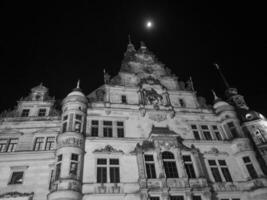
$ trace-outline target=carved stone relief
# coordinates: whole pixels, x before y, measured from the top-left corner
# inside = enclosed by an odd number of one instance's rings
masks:
[[[113,153],[124,153],[122,150],[113,148],[111,145],[106,145],[105,147],[101,149],[97,149],[92,152],[97,153],[110,153],[108,154]]]

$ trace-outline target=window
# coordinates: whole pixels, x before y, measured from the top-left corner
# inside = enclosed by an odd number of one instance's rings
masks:
[[[221,198],[223,199],[219,199],[222,200],[240,200],[240,198]]]
[[[13,171],[9,184],[22,184],[23,182],[23,176],[24,172],[22,171],[15,171],[14,173]]]
[[[194,137],[196,140],[200,140],[200,134],[198,129],[196,125],[191,125],[191,126],[193,133]]]
[[[14,152],[16,148],[18,142],[18,138],[12,138],[8,140],[8,144],[7,147],[6,152]]]
[[[219,170],[215,160],[208,160],[208,164],[209,163],[212,174],[215,181],[216,182],[222,182],[222,178],[221,178]]]
[[[73,176],[77,176],[78,170],[78,162],[79,158],[78,154],[71,154],[71,158],[70,169],[70,175]]]
[[[107,159],[97,159],[97,183],[106,183],[107,181]]]
[[[266,140],[265,139],[261,131],[261,130],[258,129],[254,132],[255,136],[255,137],[257,141],[257,143],[265,143]]]
[[[192,198],[192,200],[201,200],[201,196],[195,195],[193,195]]]
[[[124,123],[119,121],[117,123],[117,136],[120,137],[124,137]]]
[[[43,150],[44,138],[45,137],[36,137],[35,140],[34,149],[32,150],[37,151]]]
[[[95,120],[92,120],[91,123],[91,136],[96,137],[98,136],[99,125],[99,121]]]
[[[29,115],[29,111],[31,110],[27,109],[23,109],[21,115],[21,117],[28,117]]]
[[[188,177],[189,178],[196,178],[195,172],[194,170],[193,163],[191,159],[191,156],[189,155],[184,155],[183,158],[184,163],[185,167]]]
[[[170,196],[170,200],[184,200],[184,196],[178,195],[180,196]]]
[[[104,137],[112,137],[112,121],[104,121],[103,124],[103,129]]]
[[[121,98],[121,103],[126,104],[127,104],[127,100],[126,95],[122,95]]]
[[[66,132],[67,130],[67,122],[64,122],[62,128],[62,133]]]
[[[185,107],[186,105],[183,99],[179,98],[179,103],[181,107]]]
[[[58,155],[57,160],[56,167],[55,178],[55,182],[57,179],[58,181],[61,173],[61,168],[62,156],[63,158],[62,154],[60,155]]]
[[[155,164],[154,161],[153,155],[144,155],[145,164],[147,177],[149,179],[156,178]]]
[[[50,150],[54,149],[55,139],[55,137],[47,137],[46,139],[45,150]]]
[[[112,159],[108,160],[110,161],[110,183],[118,183],[120,182],[119,167],[119,160],[117,159]]]
[[[238,132],[236,127],[234,123],[232,122],[228,122],[227,125],[231,134],[232,134],[233,139],[234,138],[238,137]]]
[[[17,149],[16,148],[18,142],[18,138],[7,138],[3,139],[4,138],[0,139],[0,152],[13,152]]]
[[[215,125],[213,125],[212,128],[214,134],[217,140],[222,140],[222,137],[220,132],[219,131],[217,126]]]
[[[225,182],[232,182],[232,178],[230,172],[228,168],[225,160],[218,160],[218,165],[216,161],[217,160],[208,160],[208,162],[210,166],[211,171],[214,178],[215,182],[223,182],[223,177]]]
[[[243,162],[244,162],[248,172],[251,178],[254,179],[258,177],[258,176],[254,167],[249,157],[247,156],[245,157],[243,157]]]
[[[119,163],[119,159],[109,158],[111,159],[101,158],[99,159],[97,159],[97,183],[108,183],[106,182],[115,183],[119,183],[120,181]],[[109,181],[108,179],[109,176]]]
[[[202,132],[206,140],[212,140],[211,133],[207,125],[201,125]]]
[[[81,132],[81,128],[82,122],[81,124],[82,120],[82,115],[76,114],[75,117],[75,121],[74,126],[75,132],[81,133],[79,132]]]
[[[218,160],[218,162],[220,166],[222,173],[226,182],[232,182],[232,178],[228,168],[225,160]]]
[[[5,152],[6,151],[6,147],[7,145],[8,139],[0,139],[0,152]]]
[[[39,116],[45,116],[46,114],[46,109],[39,109],[38,117]]]
[[[52,188],[52,185],[55,180],[54,179],[54,170],[51,170],[50,179],[49,186],[49,190],[53,189]]]
[[[160,200],[160,197],[154,197],[156,196],[151,197],[150,195],[149,199],[152,200]]]
[[[176,165],[176,162],[174,156],[171,152],[166,152],[166,151],[162,153],[162,155],[163,163],[167,179],[168,178],[178,178],[178,173]]]

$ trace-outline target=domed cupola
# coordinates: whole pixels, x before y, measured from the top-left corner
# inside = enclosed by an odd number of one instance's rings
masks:
[[[80,86],[80,81],[78,81],[77,84],[76,88],[73,89],[72,92],[71,91],[63,101],[63,105],[64,104],[71,102],[75,102],[78,101],[86,104],[87,102],[87,97],[83,94],[82,89],[81,91],[79,84]]]

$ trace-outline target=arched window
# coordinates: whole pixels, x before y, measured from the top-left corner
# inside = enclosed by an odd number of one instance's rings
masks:
[[[176,163],[174,155],[170,152],[165,151],[165,152],[162,153],[162,155],[163,163],[167,179],[168,178],[178,178],[178,173],[176,165]]]

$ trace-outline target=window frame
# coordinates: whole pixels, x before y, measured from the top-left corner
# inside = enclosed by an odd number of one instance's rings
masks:
[[[23,184],[24,178],[25,170],[12,170],[12,172],[9,180],[8,185],[18,185]],[[13,181],[12,182],[14,174],[15,173],[22,173],[22,175],[20,179],[22,179],[21,182],[12,183]]]
[[[166,151],[162,152],[162,160],[163,164],[166,177],[167,178],[179,178],[179,175],[176,161],[175,157],[173,153],[169,151]],[[168,153],[169,154],[168,156],[172,155],[174,157],[172,158],[164,158],[164,153]]]
[[[156,179],[157,177],[156,168],[155,163],[154,156],[151,152],[150,154],[147,153],[143,155],[144,162],[145,166],[146,175],[147,179]],[[153,157],[152,158],[152,160],[148,160],[145,158],[149,156]],[[148,169],[149,167],[149,171],[148,173]]]
[[[217,159],[213,158],[209,158],[208,160],[207,158],[207,165],[210,172],[212,178],[214,182],[219,183],[224,183],[233,182],[232,175],[227,164],[226,160],[224,159],[219,158]],[[210,161],[214,161],[215,165],[213,163],[211,166]],[[220,161],[222,161],[226,164],[221,164]],[[219,174],[216,174],[217,173]],[[216,176],[217,175],[219,176]]]
[[[46,108],[40,108],[38,111],[38,117],[42,117],[46,116],[47,110]]]
[[[23,117],[29,117],[30,111],[30,109],[28,108],[24,108],[26,109],[22,109],[21,114],[20,116]],[[25,114],[25,112],[26,112],[26,113]]]
[[[96,159],[96,183],[100,184],[111,183],[115,183],[113,184],[120,183],[121,179],[120,168],[120,159],[117,157],[99,157],[97,158]],[[105,160],[105,164],[99,164],[98,161],[101,160]],[[112,163],[114,164],[111,164],[111,160],[115,160],[118,161],[118,164]],[[101,174],[103,173],[104,170],[105,171],[104,176],[103,178]],[[112,170],[114,170],[114,173],[112,177],[112,174]],[[104,181],[102,180],[105,179]],[[102,170],[99,170],[100,169]],[[100,174],[99,173],[100,171]]]

